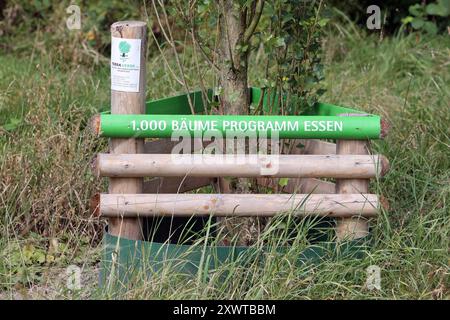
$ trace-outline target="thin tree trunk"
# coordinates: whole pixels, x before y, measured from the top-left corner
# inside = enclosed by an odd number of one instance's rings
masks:
[[[222,0],[220,4],[222,8],[222,18],[220,22],[220,84],[222,88],[222,98],[221,102],[224,113],[229,114],[248,114],[248,87],[247,80],[248,56],[247,52],[240,51],[237,47],[241,44],[246,25],[245,20],[245,13],[241,12],[240,7],[233,4],[234,0]]]
[[[247,76],[248,72],[248,59],[249,45],[247,50],[243,50],[243,46],[248,45],[248,39],[244,39],[247,25],[247,13],[245,9],[235,1],[231,0],[218,0],[219,9],[221,13],[220,28],[220,36],[219,57],[220,67],[219,78],[221,90],[220,102],[221,104],[221,112],[224,114],[239,114],[243,115],[248,114],[249,106],[249,97]],[[219,218],[219,225],[224,233],[222,244],[250,245],[256,241],[265,224],[265,218],[253,218]],[[221,193],[248,193],[250,189],[250,179],[238,179],[228,180],[223,178],[219,178],[219,188]],[[234,152],[229,150],[226,152]]]

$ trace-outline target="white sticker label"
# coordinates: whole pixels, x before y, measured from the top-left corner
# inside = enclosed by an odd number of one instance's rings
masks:
[[[139,92],[140,68],[141,39],[128,39],[112,37],[111,48],[111,88],[112,90],[128,92]]]

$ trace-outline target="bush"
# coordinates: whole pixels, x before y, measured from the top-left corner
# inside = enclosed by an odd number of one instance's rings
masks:
[[[366,9],[371,5],[378,5],[381,10],[384,31],[391,34],[399,30],[402,25],[411,23],[414,30],[426,31],[430,33],[445,32],[449,22],[450,0],[425,1],[413,0],[386,0],[382,1],[372,0],[354,0],[344,1],[330,0],[329,4],[343,12],[353,21],[362,27],[365,27],[368,16]]]
[[[409,7],[409,11],[410,15],[403,19],[402,22],[407,25],[411,25],[414,30],[424,31],[428,33],[433,35],[439,32],[445,32],[449,28],[450,22],[450,0],[437,0],[437,2],[433,2],[428,4],[422,3],[413,5]]]

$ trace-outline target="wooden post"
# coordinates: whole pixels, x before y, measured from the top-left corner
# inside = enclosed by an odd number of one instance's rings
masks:
[[[112,38],[121,38],[125,40],[112,40],[112,59],[113,57],[113,50],[120,50],[115,52],[118,57],[117,61],[111,61],[111,114],[140,114],[145,113],[146,60],[147,34],[147,30],[146,23],[141,21],[122,21],[114,23],[111,27],[111,34]],[[142,239],[142,222],[141,218],[109,218],[109,232],[113,235],[135,240]],[[127,194],[131,193],[136,194],[142,193],[143,185],[143,178],[110,178],[109,185],[109,193],[114,194]],[[142,153],[144,148],[144,139],[138,139],[131,138],[127,139],[110,139],[110,153],[115,154],[127,154]],[[125,65],[135,64],[139,70],[127,70]],[[133,51],[138,49],[140,41],[140,52]],[[126,41],[126,39],[139,39],[139,41],[134,40]]]
[[[338,241],[345,240],[352,240],[364,237],[368,234],[368,222],[364,217],[358,216],[347,218],[338,218],[336,224],[336,233]],[[336,179],[336,193],[347,194],[368,194],[369,179]],[[338,155],[345,154],[364,155],[369,154],[368,149],[368,141],[360,140],[337,140],[336,152]]]

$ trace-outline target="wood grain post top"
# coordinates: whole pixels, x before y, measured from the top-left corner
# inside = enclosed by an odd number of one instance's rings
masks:
[[[135,27],[139,27],[146,26],[147,23],[145,21],[133,20],[127,20],[125,21],[118,21],[112,24],[112,27],[119,26]]]
[[[94,135],[98,137],[100,134],[101,123],[101,119],[100,115],[95,115],[90,119],[89,124],[89,126],[88,127],[90,132]]]
[[[390,163],[387,157],[383,155],[380,155],[380,166],[381,164],[380,176],[383,177],[389,172],[390,168]]]
[[[95,195],[91,197],[90,202],[90,210],[91,214],[95,217],[99,217],[100,215],[100,206],[99,208],[100,200],[100,193],[96,193]]]
[[[113,37],[137,39],[145,37],[146,31],[147,23],[143,21],[136,21],[130,20],[132,21],[122,21],[116,22],[111,25],[111,33]]]
[[[380,123],[381,129],[380,138],[383,139],[387,136],[390,130],[391,126],[390,122],[388,120],[381,118]]]

